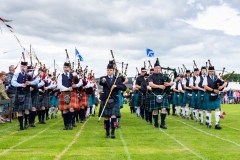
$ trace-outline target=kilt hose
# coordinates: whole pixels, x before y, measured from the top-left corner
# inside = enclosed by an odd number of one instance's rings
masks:
[[[104,109],[102,117],[110,117],[114,115],[115,116],[118,118],[122,117],[121,116],[119,102],[114,102],[114,107],[110,109],[107,109],[105,106],[105,109]],[[101,110],[102,110],[105,104],[105,101],[101,101],[101,105],[100,106]]]
[[[178,101],[179,93],[178,92],[174,92],[173,97],[173,103],[174,105],[178,105]]]
[[[88,95],[88,106],[91,107],[94,105],[92,104],[97,104],[97,103],[96,99],[95,94],[92,94]]]
[[[80,93],[82,96],[82,98],[80,102],[80,107],[88,107],[88,95],[84,92],[80,92]]]
[[[67,109],[72,108],[76,107],[76,101],[78,101],[78,98],[76,92],[75,94],[71,92],[67,91],[68,92],[61,92],[60,96],[59,97],[59,110],[69,110]],[[69,95],[71,98],[69,105],[68,103],[67,105],[64,101],[64,97],[65,95]]]
[[[203,108],[202,103],[203,105],[203,100],[202,100],[204,97],[204,91],[199,90],[197,94],[197,107],[198,109],[202,109],[203,111]],[[202,98],[201,99],[201,97],[202,97]]]
[[[154,95],[159,95],[159,93],[157,93],[151,92],[150,95],[150,101],[149,110],[156,110],[164,108],[169,108],[168,96],[166,93],[163,97],[163,99],[162,103],[157,103],[156,100],[156,96]]]
[[[17,92],[15,97],[14,108],[15,111],[19,111],[26,110],[26,109],[31,110],[32,106],[31,101],[31,93],[29,92],[27,92],[23,95],[25,95],[25,99],[23,104],[22,104],[18,101],[18,97],[20,93],[18,92]]]
[[[179,93],[178,99],[177,106],[185,106],[183,102],[184,93]]]
[[[203,110],[213,110],[217,109],[221,110],[220,101],[220,96],[218,93],[217,99],[215,101],[211,101],[210,98],[210,93],[206,92],[204,93],[204,97],[202,105]]]
[[[39,92],[33,92],[31,93],[32,101],[32,107],[35,107],[36,109],[40,109],[41,105],[40,107],[40,103],[39,100],[40,102],[39,97]]]
[[[192,97],[188,98],[188,94],[192,94],[192,91],[185,90],[184,94],[183,95],[183,105],[186,106],[186,104],[189,104],[190,107]]]
[[[201,108],[198,108],[198,92],[193,91],[192,93],[192,97],[191,101],[190,108],[199,109]]]

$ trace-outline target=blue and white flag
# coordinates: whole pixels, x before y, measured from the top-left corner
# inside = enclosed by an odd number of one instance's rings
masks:
[[[77,57],[78,57],[80,61],[84,61],[82,57],[76,48],[75,49],[75,53]]]
[[[154,57],[154,53],[153,50],[152,50],[148,48],[146,50],[146,55],[149,57]]]

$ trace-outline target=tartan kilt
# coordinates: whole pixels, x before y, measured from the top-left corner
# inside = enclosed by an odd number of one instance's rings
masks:
[[[169,94],[168,96],[168,100],[169,104],[173,104],[173,94]]]
[[[184,93],[179,93],[178,101],[177,102],[177,106],[185,106],[183,102]]]
[[[55,106],[54,107],[58,106],[58,97],[54,95],[51,97],[50,103],[51,101],[51,106]]]
[[[188,104],[192,104],[191,103],[192,96],[189,100],[188,95],[188,94],[192,94],[192,91],[185,90],[183,97],[183,103],[185,107],[187,103]]]
[[[42,106],[39,105],[40,101],[39,103],[39,92],[35,92],[37,93],[31,93],[32,101],[32,107],[36,107],[34,108],[38,109]]]
[[[113,102],[115,103],[113,108],[111,109],[109,109],[105,108],[102,116],[105,117],[110,117],[114,115],[118,118],[122,117],[121,116],[119,102]],[[101,101],[101,106],[102,110],[105,104],[105,101]]]
[[[138,105],[138,95],[139,97],[138,93],[134,93],[133,101],[133,105],[132,106],[134,107]]]
[[[179,94],[180,93],[174,92],[173,97],[173,104],[176,105],[178,104],[178,100]]]
[[[88,106],[90,107],[94,106],[92,105],[97,103],[96,100],[95,94],[90,94],[92,95],[88,95]]]
[[[203,101],[201,99],[201,95],[204,95],[204,91],[200,91],[199,89],[197,96],[197,108],[199,109],[203,109],[202,105]]]
[[[71,106],[72,108],[79,109],[80,107],[80,105],[77,93],[76,92],[72,92],[71,99]]]
[[[139,108],[142,104],[143,100],[143,93],[141,92],[139,92],[138,97],[137,105]]]
[[[75,96],[74,98],[73,95],[75,94],[72,94],[70,103],[69,104],[65,104],[64,100],[64,96],[66,95],[70,95],[72,93],[70,92],[61,92],[61,93],[59,97],[59,110],[66,110],[73,107],[76,100],[79,100],[75,98],[79,98]]]
[[[19,93],[16,93],[14,105],[15,105],[14,110],[17,111],[21,111],[26,109],[31,110],[32,106],[31,101],[31,94],[32,93],[29,92],[25,93],[25,99],[24,104],[19,104],[18,101],[18,97]]]
[[[123,107],[123,98],[120,90],[118,90],[119,106],[122,107]]]
[[[145,104],[145,110],[149,110],[150,102],[150,95],[147,91],[146,95]]]
[[[48,93],[44,93],[43,101],[40,103],[42,103],[42,107],[43,106],[46,108],[50,108],[51,107],[50,98],[50,94]]]
[[[8,96],[12,102],[12,104],[10,103],[10,107],[14,108],[14,101],[15,101],[15,96],[16,94],[8,94]],[[11,106],[12,105],[12,106]]]
[[[80,106],[82,107],[85,106],[83,107],[88,107],[88,96],[85,92],[81,92],[82,98],[80,102]]]
[[[204,93],[204,97],[202,105],[203,110],[211,110],[220,109],[221,111],[220,100],[220,95],[218,94],[217,100],[213,101],[210,100],[210,93],[206,92]]]
[[[141,105],[140,107],[143,109],[147,108],[145,107],[146,105],[146,100],[145,102],[146,98],[146,94],[145,94],[142,96]]]
[[[164,95],[162,103],[157,103],[156,100],[156,96],[154,96],[159,94],[151,92],[150,95],[150,101],[149,110],[156,110],[164,108],[169,108],[168,97],[166,94]]]
[[[197,107],[199,106],[197,105],[198,103],[198,92],[192,92],[192,97],[190,105],[190,108],[194,108],[197,109],[201,109]]]

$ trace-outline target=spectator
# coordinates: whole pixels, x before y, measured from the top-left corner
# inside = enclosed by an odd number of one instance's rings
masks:
[[[3,83],[5,81],[6,77],[5,72],[1,72],[0,75],[0,100],[5,100],[10,98],[8,97],[6,92],[5,90],[5,87]],[[5,122],[3,120],[1,114],[0,116],[0,124],[4,124]],[[3,105],[0,105],[0,112],[2,112],[4,107]]]
[[[226,90],[224,90],[224,91],[220,93],[221,99],[221,104],[224,104],[224,97],[226,94]]]
[[[16,92],[16,88],[11,85],[11,81],[13,76],[15,72],[15,67],[12,65],[10,65],[9,68],[9,73],[6,74],[7,77],[5,83],[7,91],[8,96],[11,100],[12,101],[12,105],[14,105],[15,96]],[[9,106],[8,109],[9,110],[13,109],[15,107],[13,106]],[[8,115],[8,117],[7,121],[10,121],[10,115]]]
[[[228,104],[229,100],[228,102],[229,98],[228,100],[228,96],[229,95],[225,94],[224,99],[224,104]]]
[[[231,103],[232,101],[233,96],[233,92],[231,88],[230,88],[228,92],[227,91],[228,99],[229,102],[227,103]]]
[[[237,101],[239,101],[240,97],[240,93],[238,89],[236,92]]]

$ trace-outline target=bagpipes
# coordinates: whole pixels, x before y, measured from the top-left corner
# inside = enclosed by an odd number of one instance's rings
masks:
[[[124,76],[127,76],[127,72],[128,64],[126,64],[124,74]]]

